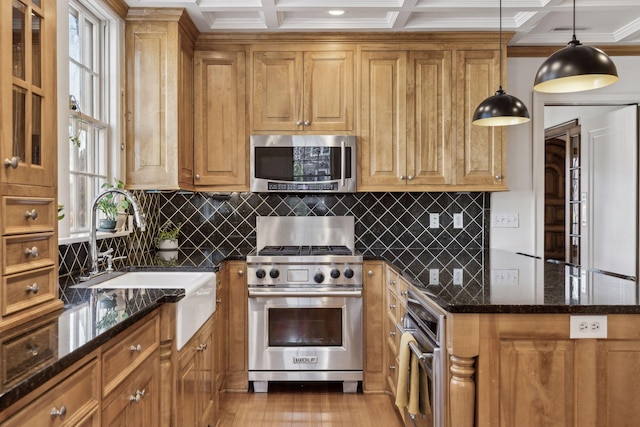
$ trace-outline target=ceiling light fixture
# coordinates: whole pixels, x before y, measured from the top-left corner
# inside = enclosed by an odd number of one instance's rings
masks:
[[[584,91],[604,87],[614,83],[618,80],[617,70],[612,60],[600,49],[583,45],[576,39],[575,8],[575,0],[573,0],[573,37],[566,47],[557,51],[547,58],[540,67],[535,78],[534,87],[535,91],[550,93],[563,93]]]
[[[328,13],[329,14],[333,16],[341,16],[345,14],[345,10],[329,10]]]
[[[530,120],[530,115],[526,106],[519,98],[506,94],[502,87],[502,70],[503,66],[502,39],[502,0],[500,0],[500,53],[499,88],[494,95],[487,98],[477,107],[473,115],[472,124],[480,126],[505,126],[525,123]]]

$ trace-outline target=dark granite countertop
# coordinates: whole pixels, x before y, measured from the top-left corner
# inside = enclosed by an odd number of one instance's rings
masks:
[[[603,314],[640,314],[640,295],[637,279],[550,262],[530,256],[492,249],[450,249],[434,250],[386,249],[377,253],[364,253],[365,259],[382,259],[389,262],[408,280],[448,312],[453,313],[580,313]],[[438,280],[430,282],[430,270],[438,270]],[[454,269],[460,269],[461,274],[456,274],[456,281],[454,285]]]
[[[88,288],[123,273],[115,272],[99,276],[87,282],[80,282],[79,277],[60,277],[61,298],[65,308],[28,324],[3,332],[1,341],[6,349],[14,341],[20,350],[25,346],[29,349],[38,344],[45,331],[50,348],[35,354],[28,351],[3,352],[6,376],[0,386],[0,412],[34,389],[95,350],[163,304],[177,302],[185,296],[185,289],[104,289]],[[155,256],[149,264],[130,268],[125,271],[216,271],[219,263],[224,260],[205,251],[195,250],[181,252],[165,259]]]

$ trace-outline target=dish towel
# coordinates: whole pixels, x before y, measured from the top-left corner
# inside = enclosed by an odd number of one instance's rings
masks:
[[[395,404],[402,410],[407,406],[409,414],[414,415],[419,414],[419,404],[420,372],[418,357],[410,350],[409,343],[417,343],[414,337],[408,332],[404,332],[401,338],[400,346],[398,379]]]

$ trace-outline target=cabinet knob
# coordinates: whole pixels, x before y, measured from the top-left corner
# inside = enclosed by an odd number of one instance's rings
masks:
[[[30,211],[26,211],[24,217],[25,215],[25,219],[29,219],[36,220],[38,215],[37,211],[38,210],[34,209]]]
[[[394,336],[396,335],[396,332],[392,331],[391,332],[390,330],[389,335],[393,337]]]
[[[302,124],[302,121],[298,120],[297,122],[296,120],[296,125],[299,126],[303,125]]]
[[[200,180],[201,178],[200,174],[196,174],[195,177],[196,180]]]
[[[244,271],[242,270],[238,270],[238,273],[236,273],[240,276],[243,276],[244,275]]]
[[[391,309],[395,309],[396,307],[396,305],[394,304],[390,304],[389,307]]]
[[[390,280],[390,285],[395,287],[396,283],[396,281],[394,280]]]
[[[402,296],[406,296],[408,295],[407,292],[408,291],[401,291],[400,294]]]
[[[29,256],[34,257],[34,258],[38,256],[38,249],[35,245],[34,247],[25,249],[25,255]]]
[[[413,180],[414,178],[414,176],[412,175],[408,175],[408,180]]]
[[[67,411],[67,410],[66,406],[62,405],[59,409],[55,407],[51,410],[50,415],[53,417],[63,417],[66,415]]]
[[[201,352],[205,351],[207,349],[208,345],[205,343],[203,343],[196,347],[196,351]]]
[[[132,352],[136,352],[140,353],[142,351],[142,347],[139,343],[138,345],[133,345],[130,347],[130,351]]]
[[[221,299],[217,299],[216,302],[217,304],[221,304],[222,302],[222,300]]]
[[[37,283],[33,283],[33,284],[26,287],[26,289],[25,289],[27,294],[30,293],[37,294],[39,290],[39,287]]]
[[[496,180],[500,180],[502,179],[502,175],[496,175],[495,178]]]
[[[399,179],[400,177],[400,180],[405,180],[405,176],[404,175],[400,175]]]
[[[389,368],[391,370],[395,370],[396,368],[396,366],[394,365],[390,365]]]
[[[6,168],[10,167],[14,169],[15,169],[18,167],[19,163],[19,157],[12,157],[11,159],[7,159],[7,157],[4,161],[4,164]]]
[[[129,400],[130,402],[134,402],[137,403],[141,401],[145,394],[145,389],[141,390],[143,391],[138,390],[133,394],[135,395],[130,395]]]
[[[370,276],[374,276],[372,275],[374,274],[372,270],[370,270],[366,273]]]
[[[33,357],[37,356],[39,353],[39,349],[40,349],[39,345],[35,344],[28,344],[26,347],[26,352],[29,354]]]
[[[304,123],[305,126],[308,126],[312,123],[308,120],[306,120]]]

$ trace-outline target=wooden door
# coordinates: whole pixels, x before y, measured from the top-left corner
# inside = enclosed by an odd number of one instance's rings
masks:
[[[364,355],[363,386],[363,390],[368,392],[375,391],[380,392],[386,389],[385,349],[386,341],[384,334],[385,316],[384,301],[384,285],[385,281],[384,264],[379,261],[366,261],[363,266],[364,276],[363,303]]]
[[[353,131],[354,123],[354,51],[333,51],[329,52],[304,52],[304,92],[303,125],[305,131],[338,131],[349,132]]]
[[[227,391],[247,391],[248,387],[248,294],[246,279],[246,264],[242,262],[236,262],[232,261],[225,264],[228,292],[228,309],[227,330],[228,344],[226,357],[227,373],[225,382]]]
[[[502,134],[502,127],[491,127],[475,126],[471,124],[473,114],[478,105],[485,99],[496,92],[499,86],[499,50],[457,50],[456,55],[456,87],[455,91],[456,131],[457,138],[456,151],[456,185],[462,188],[495,190],[506,189],[506,182],[503,175],[506,167],[506,142]]]
[[[249,191],[248,168],[248,145],[246,103],[246,54],[244,50],[229,50],[227,51],[197,51],[195,57],[195,140],[194,144],[195,166],[195,185],[199,190],[212,189],[223,191]]]
[[[371,51],[362,51],[361,58],[361,128],[359,159],[358,191],[399,190],[406,189],[406,153],[407,149],[406,132],[407,125],[406,114],[407,87],[406,83],[407,67],[407,53],[402,51]]]
[[[213,319],[207,323],[202,334],[200,346],[198,349],[199,353],[198,364],[198,391],[197,395],[198,401],[198,417],[200,417],[198,426],[206,427],[215,425],[215,409],[214,400],[216,395],[215,390],[215,350],[213,336]]]
[[[179,403],[177,406],[177,420],[180,426],[197,426],[198,414],[198,400],[197,396],[198,386],[198,372],[197,359],[199,355],[194,346],[190,344],[195,341],[192,338],[181,351],[177,381],[176,399]],[[197,334],[194,338],[199,337]]]
[[[1,175],[3,183],[33,186],[53,190],[55,186],[55,172],[57,168],[57,153],[56,48],[56,3],[30,0],[3,1],[0,7],[0,39],[2,43],[0,61],[3,65],[3,71],[0,77],[0,98],[4,104],[0,112],[0,158],[3,162]]]
[[[451,51],[411,51],[409,57],[409,67],[407,79],[407,181],[408,185],[448,185],[452,183],[452,153],[456,153],[451,147],[454,141],[452,133],[451,86]]]
[[[253,55],[253,131],[294,131],[303,129],[303,85],[302,81],[303,71],[303,52],[287,51],[269,52],[257,51]]]

